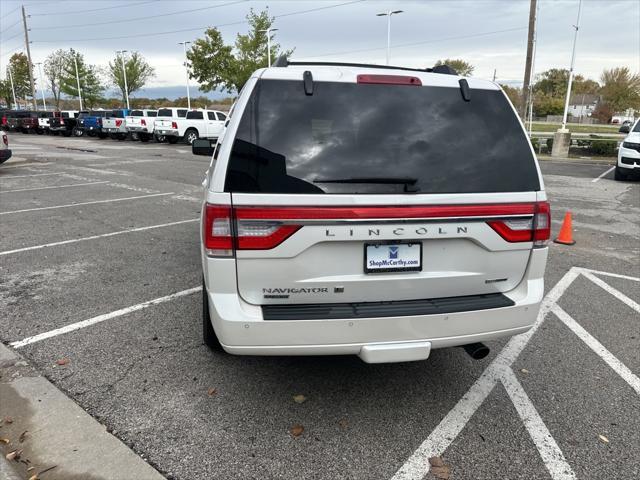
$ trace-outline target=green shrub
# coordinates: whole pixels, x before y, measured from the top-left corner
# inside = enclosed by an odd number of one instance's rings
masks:
[[[596,140],[591,141],[590,152],[596,155],[611,156],[615,155],[617,145],[617,141]]]
[[[553,138],[548,138],[546,141],[546,143],[549,153],[552,149],[553,145]]]

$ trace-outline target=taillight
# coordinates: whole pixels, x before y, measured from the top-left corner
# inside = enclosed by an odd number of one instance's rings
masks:
[[[548,202],[537,202],[533,207],[532,215],[520,218],[518,217],[487,221],[488,225],[492,228],[503,238],[509,242],[533,242],[535,247],[541,247],[546,245],[550,237],[550,206]]]
[[[116,127],[120,127],[122,123],[122,120],[115,119],[117,120],[115,121]]]
[[[421,80],[417,77],[400,75],[368,74],[359,74],[357,77],[357,83],[362,84],[376,84],[397,85],[422,86]]]
[[[178,129],[177,123],[176,122],[172,122],[172,129]]]
[[[203,232],[203,240],[208,256],[223,256],[228,257],[233,255],[233,250],[266,250],[274,248],[280,244],[301,228],[301,225],[293,225],[276,220],[269,220],[256,217],[252,214],[253,208],[240,208],[232,209],[227,206],[206,204]]]
[[[4,145],[8,146],[8,137],[5,133],[3,136],[2,134],[2,140],[4,144]]]
[[[146,126],[146,121],[145,119],[141,119],[141,125]]]
[[[60,121],[60,125],[64,125],[65,123],[63,118],[61,118]]]

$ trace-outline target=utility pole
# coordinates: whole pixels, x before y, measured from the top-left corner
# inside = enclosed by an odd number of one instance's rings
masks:
[[[494,69],[493,77],[492,81],[495,82],[496,78],[497,69]]]
[[[24,6],[21,7],[22,14],[24,30],[26,49],[28,61],[28,66],[30,83],[32,95],[32,102],[35,110],[37,110],[35,86],[33,76],[33,66],[31,58],[30,49],[30,44],[28,35],[28,31],[26,17],[27,19]]]
[[[82,103],[82,99],[80,83],[78,68],[77,61],[77,55],[75,51],[74,54],[74,60],[75,70],[76,74],[77,86],[79,101],[79,108],[81,112],[83,109]]]
[[[43,110],[45,110],[45,112],[47,108],[46,103],[44,89],[44,84],[42,70],[42,62],[38,62],[37,64],[39,71],[40,79],[39,83],[41,91],[43,106]]]
[[[565,130],[566,128],[566,124],[572,84],[574,72],[575,56],[578,33],[581,15],[581,10],[582,0],[579,0],[578,12],[577,17],[576,25],[573,26],[575,30],[571,60],[566,98],[562,124],[562,129]]]
[[[7,70],[8,71],[11,85],[13,98],[16,109],[19,109],[19,106],[16,97],[13,79],[12,74],[11,67],[9,64]]]
[[[187,96],[188,108],[190,111],[191,107],[190,98],[189,75],[189,72],[187,54],[187,44],[188,44],[192,43],[189,41],[185,41],[183,42],[179,42],[179,44],[183,45],[184,55],[184,64],[186,72],[186,78]]]
[[[522,118],[525,119],[527,106],[529,102],[531,75],[531,71],[536,23],[536,16],[537,0],[530,0],[529,22],[528,31],[528,37],[526,59],[523,86],[523,101],[520,110]]]

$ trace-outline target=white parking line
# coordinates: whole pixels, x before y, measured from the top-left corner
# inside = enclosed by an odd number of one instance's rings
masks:
[[[557,305],[551,311],[588,346],[599,356],[632,388],[640,395],[640,379],[596,339],[590,334],[577,322],[567,313]]]
[[[98,182],[92,182],[72,184],[51,186],[45,187],[31,188],[8,190],[0,190],[0,193],[7,193],[22,192],[44,190],[63,188],[66,188],[92,185],[108,183],[108,181],[100,181]]]
[[[582,272],[586,272],[598,275],[608,276],[611,277],[640,282],[640,278],[636,277],[608,272],[601,271],[583,268],[578,268]]]
[[[168,223],[128,229],[109,233],[74,239],[67,240],[45,244],[38,245],[0,252],[0,256],[2,256],[51,247],[71,244],[91,240],[110,237],[123,234],[143,231],[160,228],[193,222],[199,221],[199,218],[195,219],[192,219]]]
[[[0,180],[18,178],[34,177],[39,176],[47,176],[62,175],[66,175],[65,173],[61,172],[59,173],[45,173],[26,175],[18,175],[0,176]]]
[[[592,180],[592,183],[598,182],[598,181],[617,167],[614,166],[610,168],[597,177]]]
[[[170,192],[168,193],[162,193],[129,197],[125,197],[113,199],[94,201],[85,202],[81,202],[70,204],[61,205],[45,207],[37,207],[28,209],[24,209],[11,211],[0,212],[0,215],[3,215],[20,213],[36,211],[47,210],[62,208],[67,208],[86,205],[98,204],[116,202],[140,199],[148,198],[153,197],[173,195],[176,192]]]
[[[36,166],[49,165],[53,163],[54,162],[34,162],[30,163],[25,163],[17,165],[7,165],[2,167],[3,171],[4,170],[12,168],[18,168],[30,166]]]
[[[40,341],[94,325],[99,323],[156,305],[170,301],[177,298],[199,292],[202,287],[198,286],[145,302],[85,320],[67,325],[63,327],[39,334],[8,344],[17,349]]]
[[[605,282],[588,272],[584,272],[583,275],[588,279],[633,309],[640,314],[640,304],[639,304],[628,297],[621,292],[615,289]]]
[[[505,368],[510,368],[514,362],[543,322],[546,316],[556,302],[579,275],[581,270],[573,266],[549,292],[542,302],[536,321],[529,331],[511,338],[504,348],[448,414],[443,419],[428,437],[398,470],[391,480],[421,480],[429,471],[429,458],[442,455],[460,433],[465,426],[496,384]]]
[[[557,480],[571,480],[577,478],[575,474],[565,458],[561,450],[546,426],[526,393],[514,374],[512,368],[505,368],[501,377],[502,383],[528,432],[536,446],[541,457],[552,479]]]

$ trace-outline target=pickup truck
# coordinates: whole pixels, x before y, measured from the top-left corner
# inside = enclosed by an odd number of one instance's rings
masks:
[[[157,115],[157,110],[151,110],[144,109],[140,110],[134,110],[130,111],[129,115],[125,117],[125,123],[126,129],[132,136],[136,135],[143,142],[147,142],[153,137],[154,126]]]
[[[187,111],[185,118],[172,119],[171,125],[163,122],[161,125],[156,127],[160,134],[166,135],[169,143],[176,143],[181,139],[186,143],[191,144],[195,139],[202,138],[216,139],[222,132],[227,117],[225,113],[217,111],[201,109]]]
[[[38,119],[38,126],[37,133],[39,134],[50,133],[50,120],[55,117],[59,116],[60,112],[56,111],[46,111],[44,112],[40,112]]]
[[[64,136],[71,136],[77,123],[78,111],[60,111],[58,116],[55,116],[49,120],[49,130],[51,134],[56,135],[61,134]],[[81,112],[85,114],[89,112]]]
[[[129,113],[129,109],[115,109],[117,110],[108,111],[107,115],[102,122],[102,132],[109,135],[112,139],[125,140],[127,137],[127,130],[125,122],[125,118]]]
[[[7,114],[6,125],[7,130],[12,131],[17,131],[22,129],[22,119],[29,116],[31,112],[23,110],[17,111],[12,111]]]
[[[42,113],[43,112],[30,112],[29,115],[22,118],[21,121],[20,127],[23,133],[27,134],[33,132],[38,132],[39,126],[39,119]]]
[[[176,137],[169,137],[162,132],[177,128],[177,121],[185,117],[188,111],[188,108],[177,108],[170,107],[166,108],[159,108],[154,127],[154,136],[157,142],[162,142],[167,140],[171,143],[176,143],[179,139]]]
[[[92,110],[87,112],[83,112],[78,116],[78,120],[74,132],[74,136],[81,136],[86,133],[89,136],[95,136],[97,135],[101,138],[106,138],[107,134],[102,131],[102,123],[104,119],[110,111],[104,110]]]

